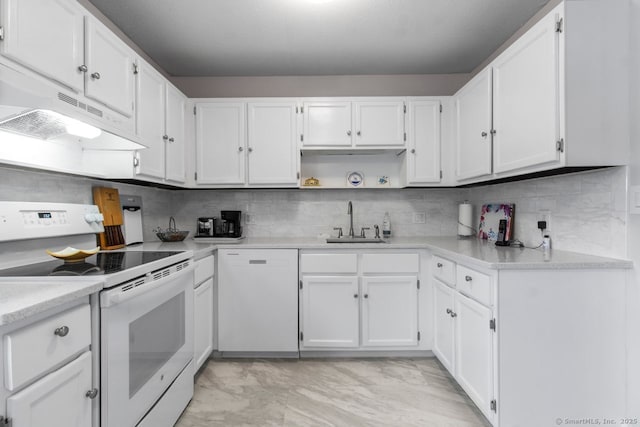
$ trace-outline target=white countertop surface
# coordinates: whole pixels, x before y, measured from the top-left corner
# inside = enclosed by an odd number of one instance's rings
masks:
[[[103,281],[99,278],[75,278],[65,281],[60,278],[39,280],[32,278],[3,278],[0,282],[0,326],[20,320],[63,304],[92,294],[99,291],[103,288]]]
[[[304,250],[419,249],[429,250],[438,255],[451,258],[482,268],[504,270],[559,269],[598,269],[603,268],[626,269],[634,268],[632,261],[554,250],[546,253],[539,249],[497,247],[492,243],[473,238],[462,239],[455,237],[394,237],[383,243],[354,244],[350,243],[326,243],[325,238],[248,238],[232,243],[207,243],[195,241],[191,239],[176,243],[150,242],[130,247],[125,250],[146,251],[191,251],[195,260],[211,254],[217,249],[300,249]],[[70,280],[63,278],[49,278],[40,280],[32,278],[17,279],[7,278],[0,279],[0,326],[16,321],[73,300],[100,291],[104,285],[104,279],[98,277],[88,278],[76,278]]]

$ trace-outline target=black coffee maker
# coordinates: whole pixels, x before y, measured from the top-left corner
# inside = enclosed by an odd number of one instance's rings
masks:
[[[241,216],[241,211],[235,211],[223,210],[220,217],[221,223],[220,232],[219,237],[242,237]]]

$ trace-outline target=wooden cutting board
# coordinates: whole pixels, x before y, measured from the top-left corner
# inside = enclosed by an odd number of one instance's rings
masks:
[[[125,240],[122,232],[123,216],[118,190],[113,188],[101,187],[94,187],[93,192],[94,202],[99,208],[104,217],[103,223],[105,232],[98,234],[98,243],[103,250],[111,250],[121,248],[125,246]]]

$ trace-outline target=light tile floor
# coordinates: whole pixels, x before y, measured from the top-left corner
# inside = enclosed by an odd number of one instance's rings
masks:
[[[193,399],[177,423],[176,427],[243,426],[350,426],[491,427],[488,422],[438,361],[434,358],[414,359],[318,359],[286,360],[241,359],[229,360],[211,359],[198,375]]]

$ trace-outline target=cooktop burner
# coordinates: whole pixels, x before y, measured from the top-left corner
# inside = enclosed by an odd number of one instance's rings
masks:
[[[55,260],[37,263],[0,270],[0,277],[30,277],[53,276],[78,276],[101,275],[116,273],[148,263],[181,253],[180,251],[168,252],[156,252],[129,251],[125,252],[100,252],[95,255],[89,257],[83,262],[69,263],[65,263],[59,260]]]

